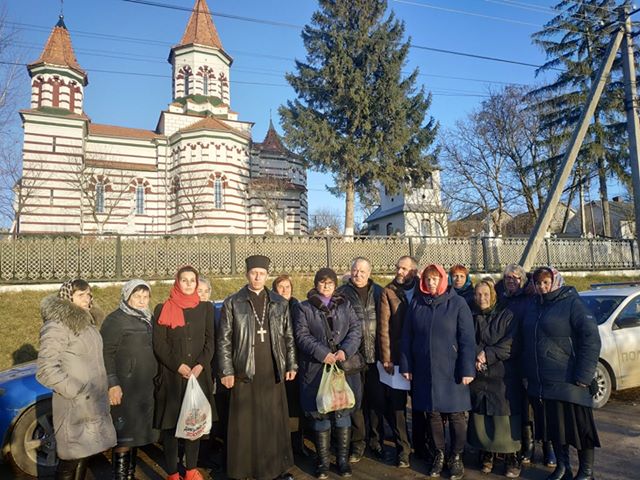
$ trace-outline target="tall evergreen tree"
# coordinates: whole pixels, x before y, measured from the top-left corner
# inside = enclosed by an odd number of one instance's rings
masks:
[[[543,112],[543,121],[548,130],[557,130],[554,136],[566,145],[586,104],[587,98],[605,54],[613,30],[617,25],[619,4],[613,0],[585,0],[581,1],[563,0],[554,7],[559,13],[538,32],[533,35],[533,41],[546,52],[548,60],[538,72],[558,72],[554,81],[532,92],[532,96],[541,95],[538,107]],[[624,92],[622,80],[622,62],[619,54],[614,63],[609,80],[597,107],[577,160],[577,165],[582,175],[597,177],[599,186],[599,194],[603,209],[604,236],[611,236],[607,180],[615,175],[622,181],[628,181],[628,159],[624,140]],[[552,158],[550,167],[554,170],[559,158]]]
[[[345,235],[353,235],[355,194],[370,191],[379,181],[388,191],[395,192],[410,185],[420,186],[435,163],[435,154],[426,152],[434,141],[438,125],[432,117],[424,121],[432,99],[422,88],[416,88],[417,69],[406,77],[401,73],[408,55],[409,41],[403,41],[404,24],[391,13],[386,15],[387,2],[383,0],[319,0],[320,7],[301,34],[307,52],[305,61],[296,61],[296,73],[287,74],[287,79],[297,93],[297,98],[280,107],[286,142],[316,169],[333,174],[335,185],[332,191],[345,192]]]

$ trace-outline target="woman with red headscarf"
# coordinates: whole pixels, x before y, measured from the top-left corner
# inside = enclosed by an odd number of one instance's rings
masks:
[[[430,434],[436,449],[434,460],[429,472],[430,477],[439,477],[444,466],[445,454],[445,441],[444,420],[448,422],[451,434],[450,457],[448,463],[451,480],[460,480],[464,474],[462,454],[466,439],[466,420],[464,412],[471,409],[469,386],[475,376],[475,332],[471,312],[465,300],[448,285],[447,274],[441,265],[429,265],[422,273],[418,291],[414,296],[403,325],[400,372],[412,382],[412,408],[418,412],[425,412],[430,426]]]
[[[214,327],[213,306],[211,302],[201,302],[197,293],[198,273],[193,267],[185,266],[177,272],[175,281],[168,298],[164,303],[156,306],[153,317],[157,319],[153,332],[153,344],[154,352],[159,362],[159,371],[156,377],[154,427],[162,430],[163,444],[168,480],[177,480],[181,478],[178,472],[178,440],[174,435],[188,379],[192,376],[196,377],[200,386],[212,405],[212,411],[215,412],[215,403],[211,401],[213,397],[213,379],[211,369],[211,363],[214,352]],[[202,480],[202,476],[196,468],[199,448],[199,440],[185,440],[185,461],[186,473],[183,480]]]

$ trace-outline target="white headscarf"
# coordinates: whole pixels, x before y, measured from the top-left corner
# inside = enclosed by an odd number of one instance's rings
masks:
[[[151,312],[149,308],[142,309],[136,309],[130,306],[127,302],[135,289],[140,286],[144,286],[150,291],[151,290],[149,284],[145,281],[141,279],[132,279],[123,285],[119,307],[120,310],[129,315],[137,317],[150,324],[151,324]]]

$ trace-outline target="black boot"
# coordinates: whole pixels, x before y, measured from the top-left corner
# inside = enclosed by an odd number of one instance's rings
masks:
[[[60,459],[56,468],[55,480],[74,480],[75,476],[76,469],[79,462],[78,460],[66,460]]]
[[[325,431],[315,431],[315,444],[317,459],[317,463],[315,475],[319,479],[327,479],[330,466],[330,453],[329,453],[331,437],[331,430],[327,430]]]
[[[128,479],[130,464],[130,450],[125,452],[116,452],[114,448],[112,451],[112,462],[113,480],[126,480]]]
[[[351,438],[351,427],[343,427],[334,429],[337,441],[336,456],[336,461],[339,475],[342,477],[352,477],[352,471],[349,459],[349,450]]]
[[[131,448],[129,451],[129,467],[128,471],[127,480],[135,480],[135,471],[137,463],[137,448]]]
[[[531,424],[526,424],[522,429],[522,437],[521,460],[522,464],[528,464],[533,462],[535,450],[535,444],[533,436],[533,429]]]
[[[431,467],[428,473],[429,476],[434,478],[439,477],[443,469],[444,465],[444,451],[437,449],[435,452],[434,459]]]
[[[511,453],[506,455],[505,460],[506,467],[505,472],[505,476],[508,478],[519,478],[521,471],[521,466],[518,457],[517,453]]]
[[[552,441],[544,441],[542,447],[543,445],[543,451],[544,465],[547,467],[555,467],[557,464],[557,459],[554,451]]]
[[[88,458],[84,458],[79,460],[78,461],[73,479],[74,480],[83,480],[85,479],[88,466]]]
[[[578,450],[579,464],[579,469],[577,474],[574,478],[574,480],[593,480],[594,450],[593,448],[589,449]]]
[[[454,453],[451,457],[448,462],[448,466],[450,474],[450,480],[461,480],[464,476],[464,468],[461,451],[460,453]]]
[[[553,445],[557,460],[557,465],[554,471],[546,480],[573,480],[570,463],[569,445],[560,445],[554,443]]]

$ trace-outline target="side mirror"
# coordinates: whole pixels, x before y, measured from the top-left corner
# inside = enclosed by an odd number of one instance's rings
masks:
[[[614,329],[622,329],[627,328],[640,327],[640,316],[634,315],[628,315],[626,316],[622,316],[616,319],[614,323]]]

